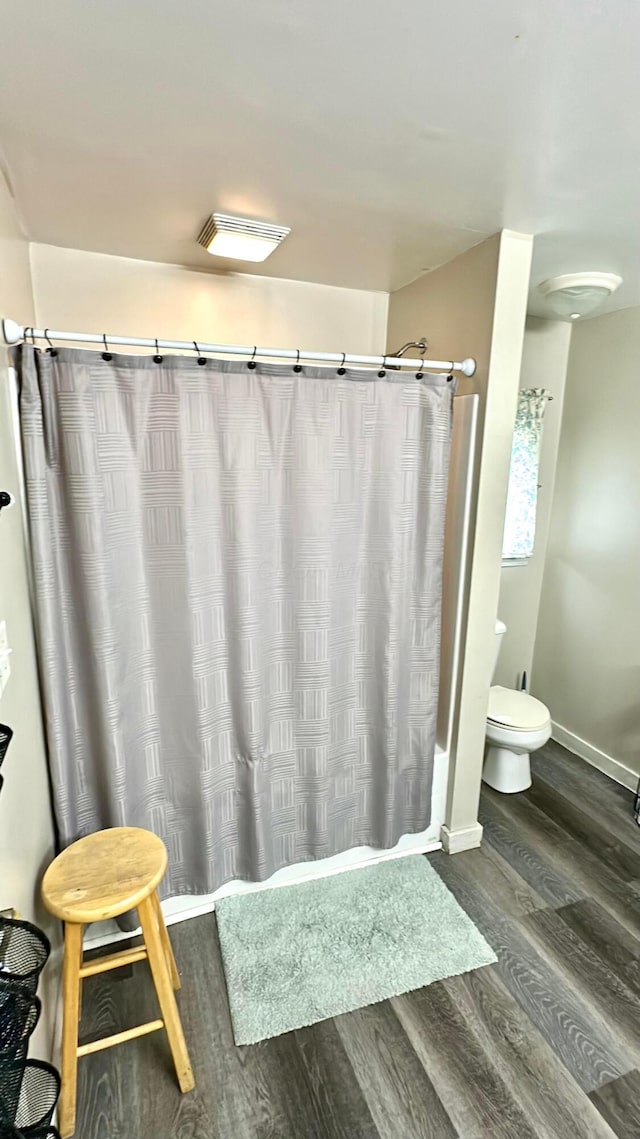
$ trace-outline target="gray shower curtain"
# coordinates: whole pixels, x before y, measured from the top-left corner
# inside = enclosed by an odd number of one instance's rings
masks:
[[[170,894],[209,893],[231,878],[262,880],[289,863],[326,857],[364,843],[384,849],[429,824],[438,691],[442,554],[453,388],[447,377],[349,372],[342,378],[332,371],[224,362],[165,356],[161,365],[148,358],[60,348],[55,357],[26,346],[20,351],[21,415],[46,723],[56,814],[63,845],[104,826],[133,825],[150,828],[168,843],[171,868],[163,889]]]

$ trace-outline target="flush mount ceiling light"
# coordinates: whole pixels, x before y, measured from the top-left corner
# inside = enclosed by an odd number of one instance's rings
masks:
[[[574,320],[591,313],[607,300],[622,282],[622,277],[611,273],[593,272],[585,272],[574,274],[568,274],[548,279],[538,286],[539,291],[555,314],[562,319]]]
[[[198,242],[210,253],[218,256],[254,262],[262,262],[272,253],[290,232],[290,228],[214,212],[206,222],[198,237]]]

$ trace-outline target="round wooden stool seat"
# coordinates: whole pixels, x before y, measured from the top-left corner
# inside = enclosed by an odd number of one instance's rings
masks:
[[[43,877],[42,894],[46,907],[63,921],[86,924],[118,916],[135,907],[154,891],[164,876],[168,861],[166,847],[160,838],[147,830],[131,827],[117,827],[97,832],[75,842],[54,859]]]

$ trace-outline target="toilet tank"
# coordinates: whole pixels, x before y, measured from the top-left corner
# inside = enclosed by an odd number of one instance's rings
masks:
[[[502,640],[507,628],[505,624],[498,617],[495,622],[494,639],[494,653],[492,675],[491,679],[493,680],[499,656]]]

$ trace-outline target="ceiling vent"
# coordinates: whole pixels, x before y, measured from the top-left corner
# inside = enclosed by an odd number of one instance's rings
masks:
[[[199,234],[198,241],[210,254],[247,261],[260,262],[265,260],[291,232],[290,228],[214,212],[207,221]]]

